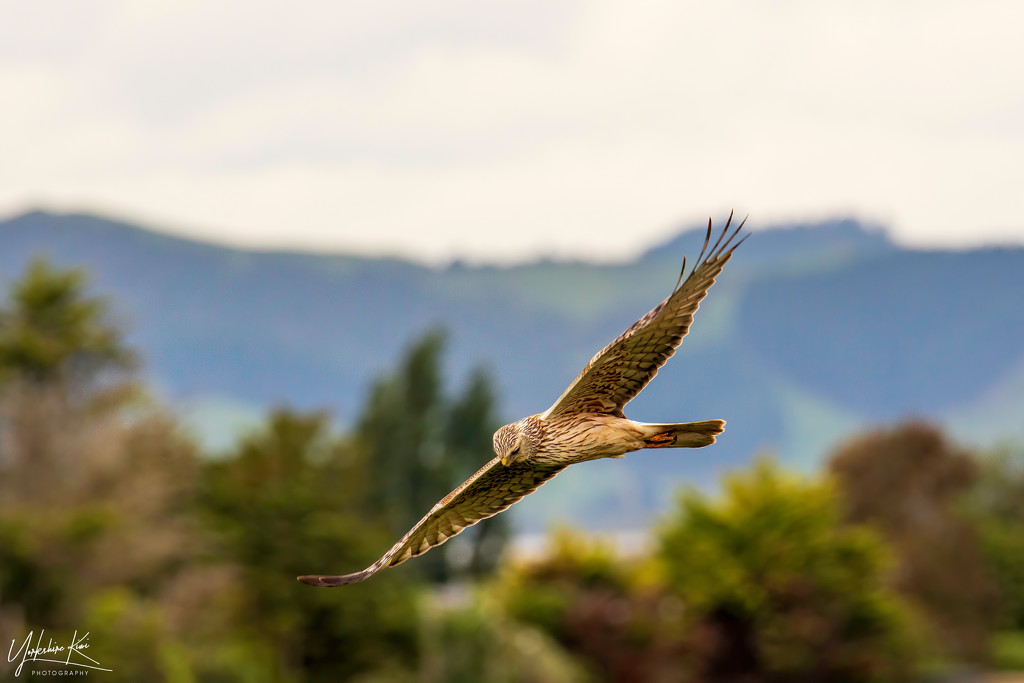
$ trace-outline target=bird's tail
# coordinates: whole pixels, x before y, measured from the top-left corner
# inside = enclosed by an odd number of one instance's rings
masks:
[[[675,424],[638,424],[643,434],[645,448],[698,448],[710,445],[716,441],[715,437],[724,431],[725,420],[708,420],[699,422]]]

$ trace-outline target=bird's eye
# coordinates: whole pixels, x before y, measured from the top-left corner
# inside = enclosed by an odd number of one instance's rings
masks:
[[[515,449],[510,452],[510,455],[515,455],[519,453],[520,452],[520,448],[518,445]]]

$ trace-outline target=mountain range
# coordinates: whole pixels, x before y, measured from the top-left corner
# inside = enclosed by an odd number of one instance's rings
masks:
[[[542,261],[513,266],[428,266],[391,258],[243,250],[169,236],[99,216],[36,211],[0,222],[0,280],[9,285],[35,256],[86,270],[94,292],[109,298],[131,344],[141,349],[148,381],[213,450],[222,449],[274,405],[330,410],[342,426],[352,422],[373,379],[393,366],[411,342],[430,329],[443,328],[449,333],[446,362],[452,387],[457,389],[473,366],[485,365],[494,376],[507,420],[545,410],[595,352],[672,291],[683,256],[696,257],[705,231],[693,227],[625,264]],[[532,532],[559,520],[592,529],[630,529],[649,523],[683,484],[711,487],[722,472],[764,452],[799,470],[815,469],[839,441],[860,430],[915,416],[942,424],[965,445],[983,447],[1024,435],[1024,248],[990,248],[961,251],[915,250],[894,245],[881,227],[844,219],[811,224],[758,228],[730,262],[703,304],[679,353],[627,410],[627,415],[650,423],[726,418],[727,431],[711,449],[640,452],[623,460],[590,463],[560,476],[514,510],[518,528]]]

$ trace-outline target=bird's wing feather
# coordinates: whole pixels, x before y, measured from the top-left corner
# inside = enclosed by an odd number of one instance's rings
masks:
[[[524,463],[512,463],[507,466],[502,465],[498,457],[485,465],[467,480],[435,505],[411,530],[378,560],[363,571],[341,576],[310,575],[297,577],[299,581],[316,586],[332,587],[363,581],[382,569],[398,565],[406,560],[424,553],[480,521],[501,512],[541,486],[546,481],[562,470],[566,466],[534,467]]]
[[[732,218],[732,214],[718,239],[704,259],[711,237],[710,220],[704,246],[690,275],[683,281],[686,266],[684,261],[679,283],[669,296],[593,357],[584,369],[555,402],[541,417],[547,419],[560,414],[589,412],[622,415],[622,408],[641,391],[673,354],[687,333],[695,312],[734,251],[746,237],[734,243],[734,239],[743,227],[742,221],[730,235],[729,231]]]

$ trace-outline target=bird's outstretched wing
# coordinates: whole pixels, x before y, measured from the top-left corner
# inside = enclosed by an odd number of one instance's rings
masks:
[[[502,465],[499,458],[494,458],[438,503],[400,540],[378,560],[363,571],[340,576],[312,575],[297,577],[299,581],[313,586],[334,587],[363,581],[382,569],[398,565],[408,559],[424,553],[480,521],[501,512],[533,491],[562,470],[565,466],[534,467],[524,463],[512,463],[507,466]]]
[[[542,417],[546,419],[560,414],[585,412],[613,414],[621,417],[623,407],[643,389],[675,351],[688,331],[695,312],[734,251],[747,237],[735,242],[745,220],[730,233],[731,215],[716,243],[708,251],[712,230],[710,219],[704,246],[690,275],[683,280],[686,268],[685,258],[677,287],[668,297],[595,355],[584,369]]]

